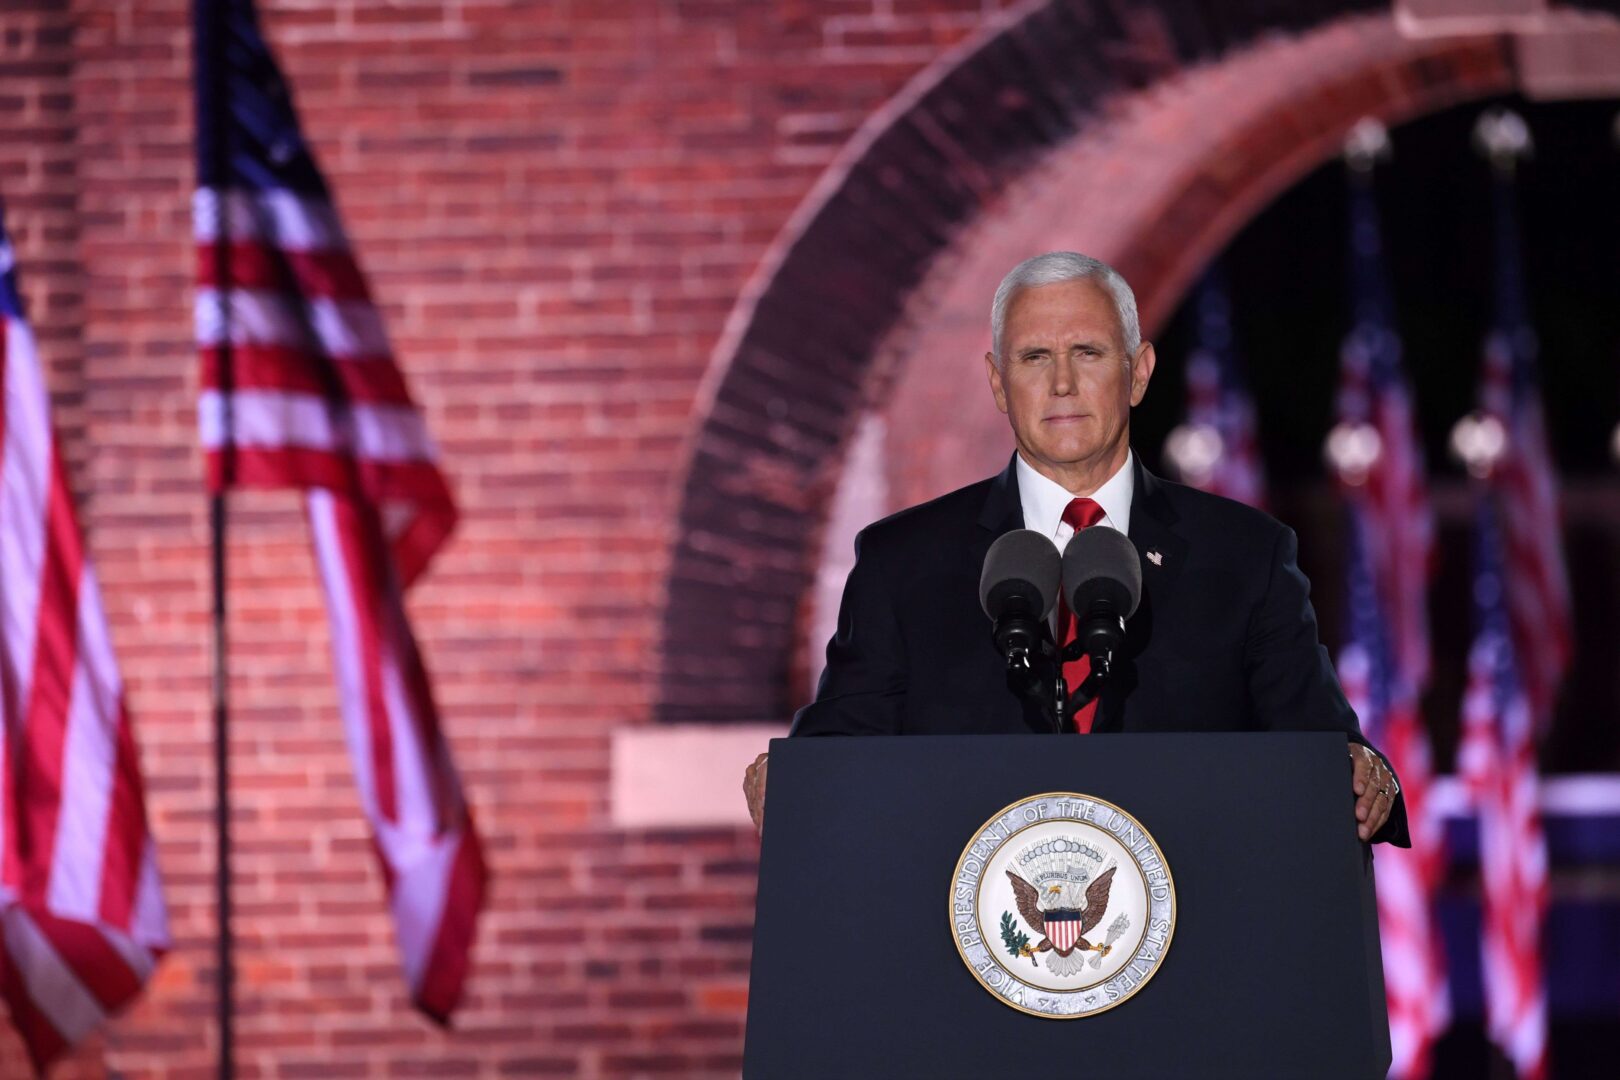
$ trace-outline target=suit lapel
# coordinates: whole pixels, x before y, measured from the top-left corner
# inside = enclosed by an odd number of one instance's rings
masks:
[[[995,478],[981,510],[972,545],[972,560],[975,567],[982,567],[984,558],[993,542],[1007,532],[1024,527],[1021,499],[1017,481],[1016,453],[1001,474]]]
[[[1021,498],[1018,486],[1015,453],[1004,471],[994,481],[983,505],[970,547],[973,571],[976,581],[990,547],[996,539],[1008,532],[1025,527]],[[1020,697],[1019,702],[1025,724],[1034,732],[1050,733],[1051,724],[1036,703]],[[990,636],[986,626],[986,639]]]
[[[1136,612],[1127,623],[1127,634],[1122,656],[1118,658],[1114,675],[1102,693],[1096,730],[1122,732],[1126,704],[1137,683],[1136,659],[1152,639],[1155,606],[1163,608],[1186,562],[1188,542],[1175,528],[1179,517],[1166,494],[1163,483],[1143,467],[1139,456],[1134,456],[1135,483],[1128,536],[1136,548],[1142,571],[1142,596]]]
[[[1162,588],[1170,585],[1180,573],[1186,561],[1187,541],[1174,529],[1179,517],[1166,495],[1163,482],[1145,469],[1138,458],[1134,462],[1136,477],[1128,535],[1137,549],[1143,570],[1144,597],[1156,586]]]

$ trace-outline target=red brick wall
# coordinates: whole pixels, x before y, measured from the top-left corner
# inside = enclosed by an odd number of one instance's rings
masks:
[[[461,529],[412,596],[412,610],[495,875],[467,1003],[446,1034],[408,1010],[338,727],[325,627],[302,518],[290,494],[233,499],[230,567],[240,1073],[247,1077],[735,1075],[739,1068],[757,844],[749,832],[614,830],[608,816],[609,738],[616,728],[648,722],[661,704],[653,675],[701,383],[748,277],[829,162],[868,115],[1011,0],[614,0],[263,0],[264,20],[447,465],[463,514]],[[60,1076],[199,1077],[213,1075],[213,959],[207,532],[195,432],[189,198],[193,182],[188,11],[184,0],[11,0],[0,12],[0,179],[108,607],[141,743],[177,945],[139,1005],[75,1056]],[[1120,39],[1109,69],[1137,88],[1165,70],[1166,26],[1119,18],[1126,5],[1061,2]],[[820,497],[760,456],[753,479],[797,512],[789,545],[813,533]],[[15,1038],[0,1031],[0,1079],[21,1068]],[[783,613],[755,611],[755,630]]]
[[[439,1033],[407,1008],[336,717],[325,626],[301,516],[291,495],[233,499],[230,582],[241,1073],[245,1076],[735,1075],[739,1065],[757,842],[745,832],[622,833],[607,823],[608,733],[649,717],[649,667],[680,460],[694,397],[724,320],[753,265],[839,145],[870,111],[998,5],[977,0],[609,3],[265,0],[263,19],[442,449],[464,514],[460,530],[411,603],[496,877],[468,998],[453,1033]],[[61,1076],[211,1076],[213,995],[206,521],[195,441],[188,198],[193,183],[188,12],[182,0],[37,0],[0,11],[0,181],[77,478],[143,752],[177,945],[142,1002],[59,1071]],[[0,1077],[21,1069],[16,1040],[0,1032]]]
[[[83,437],[82,350],[80,339],[83,280],[76,245],[78,231],[72,38],[72,17],[64,0],[16,0],[0,18],[0,191],[18,261],[38,269],[22,282],[35,333],[48,374],[63,449],[76,468],[82,464]]]

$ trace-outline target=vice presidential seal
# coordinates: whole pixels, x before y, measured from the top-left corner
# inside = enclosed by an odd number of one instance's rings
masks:
[[[1003,809],[976,832],[957,863],[950,899],[951,926],[960,955],[980,984],[1006,1004],[1039,1017],[1065,1019],[1094,1015],[1127,1001],[1159,970],[1173,935],[1176,913],[1173,879],[1157,843],[1135,818],[1110,802],[1079,793],[1049,793],[1029,797]]]

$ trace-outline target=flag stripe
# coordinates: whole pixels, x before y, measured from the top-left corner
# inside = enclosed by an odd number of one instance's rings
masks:
[[[167,916],[156,855],[156,844],[151,831],[146,825],[143,811],[141,825],[144,840],[129,927],[132,946],[147,950],[146,972],[150,972],[163,949],[167,948],[169,941]],[[132,761],[130,768],[137,768]]]
[[[102,922],[116,926],[130,926],[133,915],[143,856],[147,853],[144,785],[140,775],[132,725],[126,708],[118,702],[114,760],[110,776],[112,791],[109,801],[101,880],[101,891],[97,915]]]
[[[233,188],[221,199],[218,192],[207,186],[194,192],[193,205],[195,236],[199,248],[211,248],[218,234],[222,206],[226,225],[225,233],[233,244],[248,242],[270,245],[281,251],[295,252],[346,251],[349,247],[335,208],[324,199],[281,189],[254,191]]]
[[[230,422],[231,440],[244,447],[273,447],[289,445],[303,449],[354,453],[383,463],[432,462],[437,454],[420,415],[411,409],[397,406],[356,404],[336,415],[330,401],[314,395],[257,390],[232,393]],[[224,394],[208,389],[200,395],[198,412],[204,448],[212,450],[227,444]]]
[[[20,695],[14,683],[12,658],[10,654],[11,616],[6,595],[11,592],[8,572],[11,534],[16,526],[6,527],[6,521],[15,521],[15,516],[6,515],[7,466],[17,456],[8,453],[8,415],[13,408],[8,356],[10,341],[9,320],[0,316],[0,807],[5,809],[0,814],[0,897],[18,885],[21,874],[16,861],[18,824],[10,808],[16,805],[10,754],[9,718],[21,715]],[[11,981],[6,972],[5,950],[0,946],[0,994]]]
[[[305,250],[279,249],[254,240],[230,244],[224,268],[227,288],[276,291],[292,288],[302,294],[333,300],[370,301],[369,288],[351,253],[341,247]],[[211,292],[219,286],[219,267],[215,247],[209,242],[196,249],[198,282],[204,292]]]
[[[91,925],[74,919],[58,918],[46,912],[29,912],[33,923],[58,957],[71,956],[75,959],[68,971],[95,1000],[98,1012],[104,1015],[139,991],[141,981],[101,932]]]
[[[347,400],[367,404],[411,406],[412,400],[396,366],[386,360],[349,360],[335,365],[295,347],[278,345],[234,344],[228,350],[232,391],[256,390],[290,392],[336,399],[342,394]],[[202,389],[224,390],[221,374],[222,355],[218,345],[203,348]]]
[[[63,812],[58,827],[59,845],[68,845],[73,857],[56,861],[51,878],[50,899],[52,912],[94,922],[104,917],[104,894],[109,890],[133,889],[134,865],[122,867],[122,877],[106,878],[102,872],[115,847],[108,844],[116,829],[144,831],[144,816],[139,806],[125,803],[122,810],[134,815],[126,820],[116,815],[118,731],[128,723],[121,701],[122,691],[93,566],[84,561],[79,572],[78,663],[69,718],[63,780]],[[127,910],[113,920],[113,925],[127,925]]]
[[[40,606],[36,614],[35,664],[28,708],[23,715],[25,773],[21,790],[22,814],[31,843],[24,857],[24,889],[35,896],[48,889],[57,843],[57,826],[62,807],[63,755],[77,649],[78,577],[82,552],[72,518],[73,510],[59,458],[52,446],[53,484],[48,497],[46,527],[50,535],[41,576]]]
[[[5,945],[25,994],[41,1011],[54,1033],[67,1044],[77,1042],[97,1026],[105,1015],[102,1007],[28,910],[19,904],[6,910],[4,928]]]
[[[389,822],[397,817],[392,733],[383,696],[380,651],[375,615],[379,600],[373,585],[367,555],[350,506],[342,505],[323,492],[311,492],[308,502],[311,515],[325,520],[313,534],[326,588],[330,618],[344,620],[346,639],[334,658],[340,668],[348,667],[342,679],[347,689],[342,701],[355,727],[364,734],[350,745],[364,747],[356,756],[364,756],[369,768],[374,811]]]
[[[91,921],[99,916],[108,814],[111,801],[110,777],[114,747],[106,741],[98,720],[108,713],[100,711],[107,703],[96,699],[87,665],[81,662],[74,678],[73,697],[64,736],[59,817],[56,830],[57,846],[74,857],[55,859],[51,865],[47,899],[52,911]]]
[[[41,593],[46,541],[46,509],[50,483],[51,448],[47,403],[38,365],[32,361],[33,343],[27,330],[11,322],[6,337],[8,357],[4,407],[6,414],[6,448],[0,456],[0,569],[4,574],[4,588],[0,590],[0,603],[4,608],[0,638],[10,660],[9,670],[16,683],[9,688],[8,716],[21,716],[23,705],[31,696],[36,639],[35,620]]]
[[[0,966],[0,995],[6,1002],[10,1019],[23,1041],[36,1074],[43,1074],[51,1063],[67,1049],[69,1044],[35,1004],[23,976],[11,970],[11,964]],[[6,948],[0,952],[9,952],[9,933],[6,937]]]
[[[271,291],[236,288],[223,295],[212,288],[198,288],[194,306],[195,331],[200,347],[215,347],[227,339],[234,344],[281,346],[311,351],[338,361],[375,362],[388,356],[390,348],[380,313],[369,302],[318,297],[293,297]]]
[[[427,501],[448,503],[449,496],[440,474],[432,462],[356,462],[331,452],[295,447],[233,447],[236,483],[240,486],[263,489],[287,488],[290,479],[299,480],[299,486],[341,491],[358,486],[366,490],[386,492],[393,498],[412,498],[423,492],[431,493]],[[222,451],[213,450],[206,453],[208,474],[214,480],[223,482]]]

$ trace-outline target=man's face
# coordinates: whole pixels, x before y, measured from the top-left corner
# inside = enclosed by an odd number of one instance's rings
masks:
[[[1133,358],[1126,353],[1121,328],[1111,297],[1100,284],[1084,279],[1025,289],[1014,296],[1004,321],[1001,362],[991,353],[986,355],[990,383],[998,408],[1008,416],[1020,449],[1033,466],[1054,479],[1081,478],[1104,468],[1099,483],[1123,462],[1128,440],[1129,409],[1143,398],[1155,362],[1151,344],[1143,343]]]

